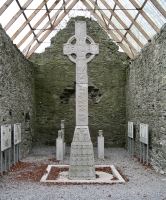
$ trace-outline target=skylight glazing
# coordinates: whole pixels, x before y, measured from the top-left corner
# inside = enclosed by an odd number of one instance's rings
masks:
[[[50,38],[57,33],[57,31],[64,27],[69,19],[79,15],[89,17],[89,18],[98,20],[101,26],[105,28],[107,32],[117,43],[131,58],[140,51],[141,47],[144,45],[156,34],[166,21],[166,0],[100,0],[37,0],[39,1],[31,0],[22,0],[14,1],[0,0],[0,22],[13,41],[25,54],[28,57],[41,46],[43,47],[50,45]],[[19,5],[24,8],[20,10]],[[9,1],[9,5],[5,3]],[[40,52],[41,50],[36,51]]]

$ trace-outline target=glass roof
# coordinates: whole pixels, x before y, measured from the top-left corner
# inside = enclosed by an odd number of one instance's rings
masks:
[[[46,47],[50,45],[50,40],[60,29],[64,28],[71,17],[84,16],[91,18],[99,22],[100,25],[105,28],[110,37],[119,45],[120,49],[124,51],[132,58],[136,55],[147,42],[150,42],[151,38],[155,35],[166,22],[166,0],[99,0],[37,0],[39,1],[31,0],[0,0],[0,22],[7,33],[13,41],[27,58],[34,52],[42,52]]]

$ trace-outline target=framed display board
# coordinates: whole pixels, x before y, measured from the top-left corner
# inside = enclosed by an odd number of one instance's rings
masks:
[[[140,123],[140,142],[145,143],[143,144],[148,144],[149,142],[149,138],[148,129],[149,125],[147,124]]]
[[[129,120],[128,125],[128,137],[133,138],[134,136],[133,132],[134,132],[133,126],[133,122],[130,122]]]
[[[9,124],[5,125],[1,125],[1,151],[5,151],[7,149],[11,147],[11,125]]]
[[[14,145],[15,145],[21,142],[21,123],[18,123],[14,124]]]

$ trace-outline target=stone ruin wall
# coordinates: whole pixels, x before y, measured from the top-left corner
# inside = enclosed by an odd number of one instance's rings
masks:
[[[40,142],[46,144],[51,144],[55,145],[55,141],[57,137],[58,131],[60,128],[60,122],[63,118],[65,121],[65,139],[68,145],[70,145],[73,137],[75,125],[75,78],[76,68],[75,64],[70,61],[67,56],[63,55],[63,44],[67,42],[70,37],[74,35],[75,31],[75,20],[86,20],[87,26],[87,34],[93,39],[95,43],[99,43],[99,55],[94,57],[94,58],[88,65],[89,93],[89,126],[91,138],[95,147],[97,143],[98,130],[103,130],[103,134],[105,138],[105,147],[114,147],[112,146],[120,147],[124,146],[126,141],[125,136],[126,118],[125,91],[126,79],[125,62],[127,57],[125,53],[118,52],[118,46],[114,43],[113,43],[104,30],[100,27],[98,23],[83,17],[78,17],[70,20],[64,30],[59,31],[55,37],[51,39],[51,46],[46,49],[44,53],[38,54],[36,53],[32,55],[30,59],[34,62],[40,64],[36,70],[35,75],[36,99],[36,142]]]
[[[27,60],[12,42],[0,25],[0,125],[5,124],[12,124],[12,133],[14,128],[14,123],[21,123],[22,127],[22,142],[20,147],[21,149],[21,157],[25,156],[29,151],[31,147],[34,134],[34,127],[35,107],[35,103],[34,80],[34,64]],[[13,152],[13,147],[12,150]]]
[[[142,49],[141,53],[132,60],[130,65],[127,71],[127,84],[126,91],[127,95],[126,99],[127,115],[127,121],[133,121],[135,126],[136,138],[135,150],[138,157],[139,155],[140,149],[139,138],[139,124],[144,123],[149,124],[150,144],[150,150],[149,154],[150,158],[150,163],[154,166],[156,170],[162,172],[160,173],[166,172],[166,25],[164,25],[160,32],[153,38],[151,42]]]

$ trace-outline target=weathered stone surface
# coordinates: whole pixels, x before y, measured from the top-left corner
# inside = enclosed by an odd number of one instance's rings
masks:
[[[85,125],[86,127],[88,124],[88,84],[76,84],[76,124],[77,126],[81,125]]]
[[[29,151],[32,145],[34,135],[34,131],[35,103],[34,77],[34,72],[35,64],[27,60],[17,48],[11,41],[4,31],[0,25],[0,125],[5,124],[11,124],[13,134],[14,124],[17,123],[21,123],[21,131],[22,135],[20,147],[21,149],[21,157],[25,156]]]
[[[72,179],[84,179],[82,180],[91,179],[95,179],[95,172],[94,159],[93,146],[90,137],[89,130],[88,126],[76,126],[74,134],[72,143],[71,144],[70,160],[69,171],[69,178]]]
[[[40,54],[33,54],[30,59],[41,65],[36,70],[35,74],[36,96],[36,134],[35,136],[37,141],[47,144],[55,144],[56,134],[59,129],[59,122],[61,119],[65,119],[65,140],[68,146],[71,144],[73,134],[76,121],[75,120],[75,77],[76,75],[75,64],[70,61],[67,56],[63,55],[63,44],[71,37],[75,34],[75,20],[85,20],[87,24],[87,34],[94,39],[95,43],[99,43],[100,49],[100,54],[94,57],[94,58],[88,65],[87,74],[88,72],[88,101],[89,117],[88,115],[90,133],[93,144],[97,146],[98,129],[102,129],[105,134],[105,147],[124,146],[125,144],[126,111],[125,86],[126,82],[125,61],[127,57],[124,53],[118,51],[118,46],[110,39],[106,33],[97,22],[83,17],[77,17],[70,20],[64,30],[59,31],[55,37],[51,39],[51,46],[42,53]]]
[[[62,132],[60,129],[58,132],[58,138],[56,140],[56,159],[59,160],[63,160],[64,154],[64,144],[62,136]]]
[[[149,125],[149,143],[150,147],[149,151],[150,163],[154,166],[157,171],[162,170],[166,172],[166,133],[165,135],[166,127],[166,78],[165,80],[166,74],[166,25],[164,25],[160,32],[155,35],[151,42],[144,47],[139,55],[134,58],[131,62],[130,66],[127,70],[127,78],[126,76],[127,84],[126,90],[127,96],[126,100],[127,104],[127,120],[132,121],[136,127],[136,134],[135,151],[139,157],[139,138],[140,140],[139,129],[140,123],[144,123]]]

